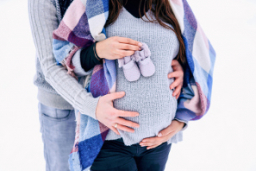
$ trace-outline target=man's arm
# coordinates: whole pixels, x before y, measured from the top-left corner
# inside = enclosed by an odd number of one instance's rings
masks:
[[[61,66],[56,65],[56,62],[52,50],[52,33],[58,26],[57,14],[55,6],[52,4],[51,0],[29,0],[28,2],[29,16],[30,24],[33,38],[37,53],[41,66],[43,72],[46,80],[58,93],[76,109],[77,109],[82,113],[90,116],[96,119],[95,112],[99,98],[95,98],[82,87],[72,76],[68,75],[66,70]]]

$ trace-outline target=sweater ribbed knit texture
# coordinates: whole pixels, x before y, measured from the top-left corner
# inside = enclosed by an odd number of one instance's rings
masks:
[[[95,112],[99,97],[94,99],[91,94],[87,92],[77,80],[68,74],[64,67],[56,65],[56,61],[53,55],[52,48],[52,35],[53,31],[57,28],[61,19],[61,13],[59,5],[58,0],[29,0],[28,2],[29,16],[30,24],[33,38],[36,49],[36,74],[34,78],[34,83],[38,88],[38,100],[44,105],[60,109],[78,109],[81,113],[86,114],[96,119]]]
[[[177,105],[177,99],[171,95],[173,91],[168,87],[174,80],[167,78],[168,73],[172,71],[171,63],[178,53],[179,47],[179,42],[174,32],[161,26],[159,23],[152,23],[143,21],[141,18],[135,18],[124,8],[123,7],[115,23],[107,27],[106,30],[107,37],[117,36],[126,37],[146,43],[151,51],[151,59],[156,67],[156,71],[154,75],[150,77],[145,77],[141,76],[140,79],[134,82],[129,82],[125,77],[122,68],[118,68],[118,64],[116,61],[117,69],[117,92],[121,91],[125,91],[126,93],[125,97],[114,101],[114,107],[121,110],[134,111],[140,112],[138,117],[126,117],[124,118],[141,124],[139,128],[134,128],[135,132],[131,133],[126,131],[118,130],[121,135],[118,135],[111,130],[109,132],[105,140],[110,140],[117,139],[122,137],[125,145],[131,145],[139,142],[143,139],[147,137],[157,136],[158,132],[170,125],[175,116]],[[177,142],[182,140],[182,132],[180,131],[168,141],[168,143]],[[151,10],[146,13],[151,17]],[[145,16],[142,17],[147,20]]]

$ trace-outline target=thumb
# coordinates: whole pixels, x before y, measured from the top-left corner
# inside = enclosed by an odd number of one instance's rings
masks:
[[[158,137],[166,136],[167,135],[173,132],[173,130],[172,125],[169,125],[168,127],[162,130],[158,133]]]
[[[109,100],[112,100],[110,101],[124,97],[125,93],[124,91],[120,92],[115,92],[108,95],[109,96]]]

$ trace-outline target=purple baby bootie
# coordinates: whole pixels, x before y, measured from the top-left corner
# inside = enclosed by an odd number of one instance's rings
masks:
[[[123,67],[123,69],[124,75],[127,80],[131,82],[134,81],[135,81],[139,79],[141,74],[140,75],[140,71],[137,65],[136,64],[134,58],[133,60],[131,56],[126,56],[126,57],[119,59],[118,58],[118,63],[120,68]]]
[[[142,43],[141,49],[143,50],[137,51],[132,55],[132,56],[138,64],[138,65],[140,69],[141,74],[145,77],[149,77],[153,75],[155,72],[155,66],[150,58],[151,54],[151,53],[147,45],[148,44]]]

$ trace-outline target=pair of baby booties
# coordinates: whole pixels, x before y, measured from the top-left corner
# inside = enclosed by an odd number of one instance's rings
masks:
[[[155,66],[150,58],[151,54],[151,53],[146,43],[142,43],[141,50],[135,52],[133,55],[129,56],[125,56],[124,58],[118,59],[118,63],[120,68],[122,67],[123,69],[124,75],[127,80],[131,82],[133,81],[137,81],[140,77],[140,75],[143,75],[144,77],[148,77],[152,76],[155,72]]]

